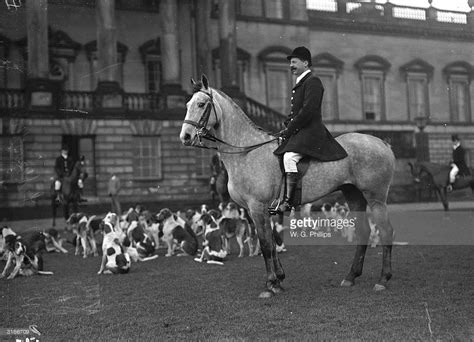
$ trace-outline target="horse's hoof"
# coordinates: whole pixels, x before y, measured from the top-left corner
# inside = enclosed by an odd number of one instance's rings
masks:
[[[284,293],[283,292],[285,291],[283,287],[280,285],[276,285],[278,286],[273,286],[271,289],[274,294]]]
[[[341,285],[339,286],[344,287],[349,287],[354,286],[354,282],[344,279],[341,283]]]
[[[375,290],[376,292],[386,290],[386,287],[383,285],[379,284],[375,284],[374,288],[374,292]]]
[[[269,290],[266,290],[264,291],[259,294],[259,298],[266,299],[266,298],[270,298],[274,296],[274,292]]]

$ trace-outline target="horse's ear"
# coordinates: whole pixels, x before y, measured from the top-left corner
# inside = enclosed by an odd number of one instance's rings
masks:
[[[204,74],[203,73],[201,77],[201,81],[203,85],[203,87],[207,90],[209,87],[209,82],[207,76]]]
[[[191,77],[190,81],[191,79],[191,83],[194,87],[196,84],[196,83],[192,77]]]

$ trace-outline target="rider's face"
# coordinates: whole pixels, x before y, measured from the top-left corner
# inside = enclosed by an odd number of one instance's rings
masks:
[[[295,76],[299,76],[305,71],[308,69],[308,62],[306,61],[304,61],[296,57],[292,57],[290,61],[290,67],[291,71]]]

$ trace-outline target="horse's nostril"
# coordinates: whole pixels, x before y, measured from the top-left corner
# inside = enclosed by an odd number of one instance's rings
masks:
[[[187,141],[189,141],[191,138],[190,134],[188,133],[187,132],[184,136],[184,140]]]

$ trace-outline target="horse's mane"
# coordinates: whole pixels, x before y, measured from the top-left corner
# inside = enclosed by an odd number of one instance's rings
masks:
[[[240,106],[239,106],[226,94],[220,90],[213,88],[208,88],[215,91],[227,100],[229,101],[233,108],[241,113],[243,118],[247,122],[254,128],[260,131],[262,131],[270,135],[273,135],[273,133],[268,131],[255,123],[249,117],[243,110]],[[197,82],[193,85],[193,94],[202,90],[203,86],[202,82],[201,81]]]

